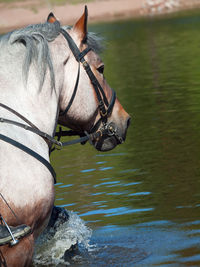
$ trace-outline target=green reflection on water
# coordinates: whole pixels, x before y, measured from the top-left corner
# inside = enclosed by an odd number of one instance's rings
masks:
[[[57,197],[56,204],[62,205],[84,215],[84,220],[93,221],[97,225],[115,224],[128,225],[146,221],[169,220],[179,222],[199,220],[200,210],[200,181],[199,177],[200,169],[200,42],[200,16],[190,16],[151,20],[129,21],[95,25],[91,27],[92,31],[101,32],[107,42],[107,49],[102,56],[106,65],[105,74],[110,85],[115,88],[120,101],[132,117],[132,124],[129,130],[126,143],[112,151],[104,154],[98,152],[88,145],[83,146],[77,145],[65,149],[52,155],[52,161],[57,171],[59,182],[70,187],[64,187],[56,186]]]

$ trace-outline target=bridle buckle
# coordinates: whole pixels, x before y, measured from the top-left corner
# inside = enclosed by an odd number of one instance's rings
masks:
[[[88,65],[88,63],[85,59],[82,63],[82,64],[85,69]]]
[[[107,110],[106,109],[104,113],[101,109],[100,112],[101,117],[105,117],[109,114],[107,114]]]
[[[54,143],[53,151],[54,150],[62,150],[63,146],[62,142],[58,141]]]
[[[116,133],[116,128],[114,123],[112,121],[111,123],[107,124],[105,128],[106,128],[107,132],[108,135],[111,136],[115,135]]]

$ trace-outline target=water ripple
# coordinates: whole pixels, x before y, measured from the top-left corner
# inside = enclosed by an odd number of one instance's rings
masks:
[[[132,193],[128,195],[130,196],[142,196],[149,195],[152,193],[150,192],[135,192],[137,193]]]
[[[110,170],[114,168],[112,167],[100,167],[99,170],[101,171]]]
[[[82,170],[79,172],[83,173],[92,172],[96,170],[97,169],[91,168],[93,169],[88,169]]]
[[[107,185],[105,186],[112,185],[120,184],[120,181],[111,181],[109,182],[105,182],[98,184],[94,185],[93,187],[97,188],[96,187]]]
[[[68,184],[64,185],[58,187],[60,188],[65,188],[73,186],[75,184]]]
[[[130,209],[126,207],[119,207],[115,208],[105,209],[100,209],[92,210],[82,214],[79,215],[82,216],[88,216],[100,214],[104,215],[105,217],[114,216],[122,215],[126,214],[137,213],[145,212],[154,210],[154,208],[146,208],[134,209]]]

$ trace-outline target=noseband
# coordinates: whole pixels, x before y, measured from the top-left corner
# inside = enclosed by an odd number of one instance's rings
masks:
[[[114,122],[109,123],[107,122],[108,118],[111,114],[115,103],[116,97],[116,93],[112,88],[112,94],[111,99],[109,104],[109,102],[102,87],[92,71],[90,66],[84,57],[92,49],[87,47],[86,49],[81,52],[72,38],[62,27],[60,31],[64,37],[67,41],[70,48],[75,58],[79,65],[78,70],[77,77],[73,93],[69,102],[65,110],[60,113],[61,116],[66,114],[70,108],[72,104],[76,94],[79,82],[80,72],[80,63],[81,63],[89,78],[92,84],[96,94],[98,102],[98,107],[100,115],[99,120],[95,124],[90,131],[90,137],[86,131],[85,133],[87,137],[92,141],[98,140],[100,136],[105,135],[111,136],[115,136],[117,140],[121,143],[123,142],[122,138],[117,135],[116,128]],[[103,127],[96,131],[101,123],[102,123]]]

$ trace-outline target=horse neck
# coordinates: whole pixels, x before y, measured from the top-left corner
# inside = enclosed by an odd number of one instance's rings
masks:
[[[35,125],[41,130],[51,135],[52,135],[55,124],[57,109],[58,101],[58,97],[59,93],[54,90],[51,90],[50,80],[47,73],[45,81],[41,90],[39,92],[39,85],[38,80],[33,70],[30,69],[27,83],[26,85],[24,81],[22,75],[22,71],[17,69],[15,63],[6,70],[0,70],[0,102],[7,105],[21,114],[25,117]],[[21,122],[21,120],[16,116],[1,108],[1,112],[2,116]]]

